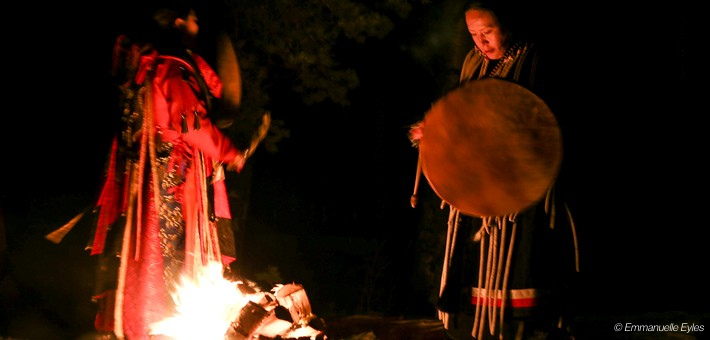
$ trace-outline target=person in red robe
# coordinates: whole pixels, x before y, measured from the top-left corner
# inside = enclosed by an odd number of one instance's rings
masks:
[[[241,150],[217,126],[212,117],[222,95],[223,85],[218,75],[194,49],[199,27],[195,9],[187,7],[174,9],[161,8],[153,14],[158,33],[144,40],[122,35],[117,39],[114,50],[114,71],[120,91],[121,129],[113,140],[103,186],[95,210],[96,222],[95,229],[87,249],[98,258],[97,278],[93,300],[97,302],[98,310],[95,321],[96,330],[108,338],[150,339],[150,325],[173,314],[174,303],[170,295],[181,277],[196,274],[208,264],[219,261],[227,271],[235,258],[235,247],[230,210],[224,179],[224,169],[242,171],[249,149]]]

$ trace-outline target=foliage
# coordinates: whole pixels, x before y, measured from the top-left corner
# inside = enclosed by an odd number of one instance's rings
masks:
[[[309,106],[324,103],[346,106],[350,104],[349,93],[360,85],[356,69],[339,62],[337,48],[343,44],[361,45],[372,39],[382,39],[394,29],[393,19],[406,17],[412,10],[411,0],[363,1],[335,0],[321,0],[309,1],[287,0],[249,1],[225,0],[226,10],[234,16],[233,21],[225,30],[234,39],[242,75],[243,99],[239,113],[243,128],[252,129],[263,113],[271,111],[273,124],[264,143],[264,148],[271,152],[277,151],[277,141],[289,137],[288,126],[283,121],[298,112],[274,109],[274,102],[292,100],[291,96],[298,96],[300,100],[299,106]]]
[[[266,267],[263,271],[259,272],[254,275],[254,279],[260,284],[266,288],[264,289],[269,289],[277,284],[285,282],[284,281],[277,266],[270,265]]]

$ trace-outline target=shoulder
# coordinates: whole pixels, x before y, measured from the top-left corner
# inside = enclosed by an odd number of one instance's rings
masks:
[[[179,68],[183,67],[192,70],[192,67],[188,61],[183,58],[175,56],[169,55],[158,55],[155,59],[156,65],[161,65],[168,68]]]
[[[165,79],[173,77],[183,77],[187,73],[194,73],[195,71],[190,63],[184,59],[179,57],[168,55],[157,55],[153,61],[156,80]]]
[[[539,63],[543,62],[547,63],[551,56],[549,53],[550,49],[544,43],[537,41],[529,41],[524,43],[525,55],[525,59],[529,62]]]
[[[484,58],[483,54],[476,48],[474,47],[469,50],[465,58],[464,59],[463,65],[466,65],[482,61]]]
[[[484,59],[483,55],[477,48],[472,48],[467,54],[462,64],[460,78],[460,82],[466,81],[472,79],[475,72],[481,65]]]

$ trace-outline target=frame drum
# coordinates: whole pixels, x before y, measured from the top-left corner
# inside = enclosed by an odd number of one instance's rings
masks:
[[[562,139],[556,118],[543,100],[525,88],[510,81],[491,78],[468,81],[438,100],[424,116],[423,135],[419,144],[422,161],[422,170],[430,185],[439,197],[465,214],[476,216],[499,216],[519,212],[541,199],[557,177],[562,157]]]

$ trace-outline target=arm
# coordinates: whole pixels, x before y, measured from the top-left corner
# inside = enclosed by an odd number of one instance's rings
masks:
[[[243,168],[245,158],[243,154],[222,131],[218,129],[210,119],[191,67],[187,64],[174,59],[168,59],[157,66],[153,87],[153,106],[155,114],[157,127],[166,141],[181,139],[186,143],[198,149],[213,160],[226,163],[228,169],[239,171]]]

